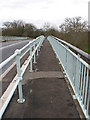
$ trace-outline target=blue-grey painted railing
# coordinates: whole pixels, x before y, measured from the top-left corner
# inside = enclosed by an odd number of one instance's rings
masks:
[[[3,98],[3,95],[0,99],[0,119],[1,119],[3,114],[5,110],[8,105],[9,102],[13,95],[15,90],[17,87],[18,85],[19,96],[18,103],[22,103],[26,100],[23,98],[22,85],[22,78],[25,71],[29,63],[30,63],[30,72],[34,71],[32,69],[32,60],[34,56],[34,63],[36,63],[36,52],[38,56],[38,51],[39,51],[42,44],[45,38],[44,36],[39,36],[41,37],[38,37],[35,39],[31,41],[26,45],[22,48],[17,50],[16,50],[14,54],[8,58],[3,62],[0,64],[0,69],[1,69],[9,62],[14,58],[16,57],[17,74],[17,76],[14,82],[16,82],[14,86],[13,87],[13,88],[10,92],[10,93],[7,98],[8,99]],[[26,49],[28,46],[30,49],[30,55],[28,63],[24,66],[23,70],[21,72],[20,60],[20,56],[22,51]]]
[[[50,36],[46,39],[48,39],[51,45],[55,52],[58,59],[59,59],[60,63],[62,66],[64,70],[64,73],[67,75],[64,77],[67,77],[73,90],[75,95],[74,96],[75,99],[77,99],[84,114],[86,118],[90,119],[90,78],[89,73],[90,69],[90,65],[84,61],[84,60],[80,58],[80,54],[78,52],[78,55],[77,55],[68,48],[70,47],[64,44],[62,44],[61,40],[58,41],[55,37],[51,36]]]
[[[67,46],[73,50],[77,53],[84,57],[86,59],[90,61],[90,54],[89,54],[78,48],[68,43],[67,42],[60,39],[56,37],[52,36],[54,38],[63,44]]]

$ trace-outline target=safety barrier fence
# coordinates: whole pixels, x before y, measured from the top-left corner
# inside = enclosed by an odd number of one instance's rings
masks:
[[[57,58],[59,59],[60,63],[62,66],[64,70],[64,73],[67,75],[64,77],[67,77],[73,90],[75,95],[74,94],[74,99],[77,99],[80,106],[84,114],[87,119],[90,119],[90,73],[89,75],[90,69],[90,65],[81,58],[80,59],[80,55],[81,55],[86,58],[89,59],[90,59],[90,55],[89,55],[81,50],[71,45],[66,42],[59,39],[53,36],[48,36],[48,38],[47,38],[49,41],[56,54]],[[76,54],[69,49],[69,47],[73,47],[71,48],[77,51],[76,52],[79,54]]]
[[[22,37],[10,36],[0,36],[0,42],[8,41],[15,40],[24,40],[30,38],[28,37]]]
[[[40,48],[45,38],[44,36],[39,36],[41,37],[38,37],[35,39],[31,41],[26,45],[22,48],[21,49],[17,49],[13,55],[8,58],[0,64],[0,69],[1,69],[9,62],[14,58],[16,57],[16,58],[17,74],[12,81],[5,92],[4,93],[0,99],[0,119],[1,119],[3,114],[9,103],[18,85],[19,99],[17,101],[18,103],[22,103],[26,100],[23,98],[22,85],[22,81],[24,73],[26,69],[30,62],[30,72],[33,72],[32,66],[33,62],[32,64],[33,61],[32,61],[34,58],[34,63],[36,63],[36,54],[38,57],[38,53],[40,50]],[[21,68],[20,62],[20,58],[22,51],[26,49],[28,46],[30,49],[30,56],[29,56],[27,61],[26,62],[24,66],[23,64]]]

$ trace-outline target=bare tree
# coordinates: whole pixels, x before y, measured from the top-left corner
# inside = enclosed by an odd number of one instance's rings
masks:
[[[82,32],[87,30],[87,22],[85,21],[83,22],[81,17],[76,17],[74,18],[66,18],[64,22],[64,23],[59,26],[61,32],[68,33],[69,32],[73,32],[71,31],[76,32]]]
[[[47,23],[44,23],[43,29],[44,31],[48,31],[50,28],[50,23],[46,22]]]

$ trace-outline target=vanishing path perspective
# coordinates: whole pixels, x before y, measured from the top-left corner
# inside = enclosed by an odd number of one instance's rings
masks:
[[[57,60],[54,52],[48,40],[45,40],[42,47],[38,57],[37,58],[37,62],[34,66],[35,72],[31,73],[29,71],[29,65],[24,75],[23,80],[23,90],[24,98],[27,100],[22,104],[18,104],[16,100],[18,99],[18,94],[16,90],[14,94],[14,95],[4,115],[3,114],[3,118],[80,118],[74,102],[71,95],[65,79],[58,62],[58,58]]]

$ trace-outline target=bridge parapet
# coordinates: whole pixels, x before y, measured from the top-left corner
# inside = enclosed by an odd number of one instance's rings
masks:
[[[52,36],[52,37],[61,43],[67,46],[73,50],[78,54],[79,54],[89,61],[90,61],[90,54],[89,54],[78,48],[72,45],[67,42],[60,39],[56,37]]]
[[[86,118],[90,118],[90,84],[89,77],[90,79],[89,73],[90,69],[90,65],[81,58],[80,59],[80,54],[76,54],[69,49],[69,46],[64,43],[64,45],[62,40],[60,41],[55,38],[55,37],[50,36],[47,38],[49,41],[49,42],[47,40],[45,41],[49,43],[50,41],[50,43],[51,45],[56,54],[57,58],[59,59],[60,63],[62,66],[64,70],[65,77],[67,77],[73,89],[75,96],[74,94],[74,98],[78,100],[79,103]],[[7,60],[0,64],[0,69],[5,65],[12,59],[16,57],[17,57],[16,61],[17,63],[17,74],[3,95],[0,100],[0,118],[1,118],[5,110],[17,87],[18,85],[19,95],[18,103],[22,103],[26,100],[23,99],[22,88],[22,78],[30,62],[30,64],[29,71],[33,73],[32,62],[33,62],[32,59],[34,60],[34,63],[36,63],[36,54],[38,57],[38,52],[40,51],[40,47],[41,47],[43,42],[45,38],[44,36],[41,36],[29,42],[29,43],[19,50],[18,50],[11,56]],[[21,52],[27,48],[28,47],[29,47],[30,55],[26,61],[22,66],[21,68],[20,64],[20,58]],[[46,64],[47,59],[45,59],[45,54],[43,52],[43,58],[45,61],[43,64],[42,60],[43,61],[41,58],[40,65],[42,61],[42,66],[43,65]],[[51,61],[54,65],[55,62],[51,57],[51,60],[47,65],[49,68]],[[55,73],[51,73],[51,76],[50,74],[50,70],[48,73],[51,78],[54,75],[55,78]],[[44,50],[45,52],[46,50],[46,55],[47,53],[46,49],[48,48],[47,43]],[[47,77],[47,74],[46,75],[44,71],[44,77]],[[49,54],[46,58],[50,55],[51,51],[49,51]],[[35,74],[36,75],[38,76],[39,73]],[[30,74],[30,78],[31,76],[32,73]],[[51,66],[53,66],[52,63]],[[27,77],[29,78],[28,75]],[[49,58],[50,60],[50,57]]]
[[[35,39],[31,41],[26,45],[22,48],[21,49],[17,49],[13,55],[8,58],[0,64],[0,69],[1,69],[7,64],[14,58],[16,57],[16,58],[17,74],[12,81],[5,92],[4,93],[0,99],[0,119],[1,119],[3,114],[9,103],[18,85],[19,96],[18,103],[22,103],[26,100],[24,99],[23,99],[22,84],[22,78],[24,74],[26,69],[27,69],[27,67],[29,64],[30,62],[30,71],[32,71],[32,60],[34,56],[34,64],[36,61],[36,51],[38,54],[38,50],[39,51],[42,44],[45,38],[43,35],[41,36],[40,36]],[[28,59],[27,64],[26,62],[24,66],[24,63],[21,68],[20,59],[20,58],[22,51],[24,51],[28,46],[30,50],[30,55]],[[1,78],[0,80],[1,82]]]
[[[81,55],[88,59],[89,61],[90,59],[90,55],[89,55],[81,50],[77,48],[76,47],[71,45],[68,43],[57,38],[53,36],[48,36],[48,38],[47,38],[49,41],[52,47],[55,52],[58,59],[59,59],[60,63],[62,66],[64,70],[65,75],[66,73],[65,77],[67,77],[73,90],[75,95],[74,96],[75,99],[77,99],[84,114],[86,118],[90,119],[90,77],[89,73],[90,69],[90,65],[85,61],[81,58],[80,59],[80,55]],[[69,47],[75,50],[78,54],[78,55],[73,52],[69,49]]]

